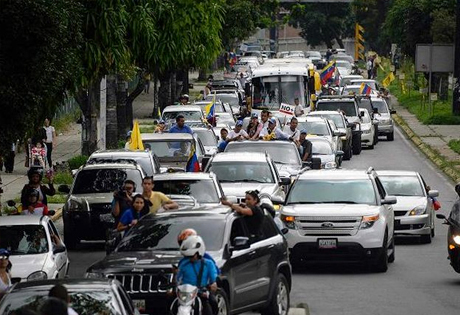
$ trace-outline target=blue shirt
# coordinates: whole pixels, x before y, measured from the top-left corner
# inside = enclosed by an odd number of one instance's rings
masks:
[[[204,258],[213,262],[215,266],[217,274],[218,275],[220,274],[220,270],[215,261],[213,257],[206,252],[205,252],[203,256],[203,258]],[[180,265],[186,261],[190,259],[186,257],[184,257],[179,261],[179,265]]]
[[[131,222],[135,219],[139,220],[140,218],[140,213],[137,212],[132,209],[127,209],[123,214],[119,222],[126,226],[127,225],[131,224]]]
[[[188,284],[196,286],[202,288],[207,286],[212,283],[216,282],[217,274],[216,268],[214,263],[210,259],[202,258],[204,259],[191,262],[190,259],[182,260],[181,261],[178,268],[177,279],[179,284]],[[198,276],[200,272],[202,262],[204,264],[202,276],[200,285],[198,283]]]
[[[192,135],[193,135],[193,131],[192,130],[189,126],[185,125],[184,124],[183,128],[179,128],[177,125],[177,124],[170,128],[169,133],[188,133]]]

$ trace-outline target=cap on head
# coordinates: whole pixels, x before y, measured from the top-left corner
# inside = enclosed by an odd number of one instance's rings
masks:
[[[301,130],[300,134],[308,134],[307,130],[306,129],[302,129],[304,130]]]
[[[258,114],[256,113],[252,113],[251,116],[251,118],[258,118]]]
[[[128,131],[126,136],[129,137],[131,136],[132,132],[133,131]]]
[[[276,119],[275,118],[271,118],[267,121],[271,124],[276,124]]]
[[[181,95],[180,99],[187,99],[188,100],[189,99],[189,95],[188,94],[185,94]]]
[[[239,120],[236,122],[236,126],[243,126],[243,121]]]
[[[0,255],[2,255],[9,256],[10,254],[10,253],[7,249],[3,248],[0,248]]]

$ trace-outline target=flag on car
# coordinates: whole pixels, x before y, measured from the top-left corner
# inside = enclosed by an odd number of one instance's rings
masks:
[[[192,146],[188,161],[187,162],[186,168],[186,172],[200,172],[200,167],[198,159],[196,153],[195,146],[193,143]]]
[[[360,94],[363,95],[370,95],[371,91],[372,91],[371,87],[367,84],[363,82],[362,84],[361,82],[360,90]]]
[[[129,145],[129,149],[132,150],[144,150],[144,148],[141,136],[139,124],[137,120],[134,121],[134,122],[130,140]]]
[[[323,69],[320,75],[321,82],[322,86],[326,84],[328,80],[332,78],[335,72],[336,68],[335,61],[332,61]]]

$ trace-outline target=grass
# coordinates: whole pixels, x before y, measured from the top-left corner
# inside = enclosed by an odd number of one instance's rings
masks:
[[[460,154],[460,139],[453,139],[451,140],[450,140],[448,144],[451,149],[457,153]]]
[[[68,195],[57,192],[54,196],[47,196],[47,200],[48,204],[52,204],[65,203],[67,196]]]
[[[74,112],[66,114],[57,119],[53,121],[53,126],[55,127],[56,133],[57,134],[62,133],[68,130],[69,126],[76,122],[79,118],[81,113],[80,109],[78,109],[74,111]]]
[[[140,132],[143,133],[153,133],[155,129],[155,126],[153,125],[151,126],[144,126],[140,127]]]

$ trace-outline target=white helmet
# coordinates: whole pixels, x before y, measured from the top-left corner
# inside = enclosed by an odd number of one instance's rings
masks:
[[[198,252],[199,256],[203,256],[205,252],[205,244],[203,240],[200,236],[194,235],[192,235],[188,237],[182,242],[180,249],[181,254],[186,257],[191,257],[195,255]]]

